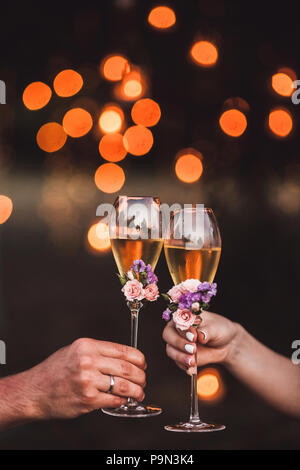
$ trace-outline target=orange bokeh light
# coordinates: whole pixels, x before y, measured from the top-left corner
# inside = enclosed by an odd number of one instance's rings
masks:
[[[52,92],[49,86],[42,82],[33,82],[26,87],[23,93],[23,101],[25,106],[30,110],[37,110],[42,108],[47,105],[51,98]]]
[[[237,109],[229,109],[222,114],[219,120],[220,126],[224,133],[228,134],[230,136],[234,137],[238,137],[242,135],[245,131],[247,127],[247,119],[244,113],[243,113]]]
[[[123,89],[125,96],[131,99],[137,98],[141,95],[142,91],[142,83],[135,79],[132,79],[125,82]]]
[[[146,127],[151,127],[157,124],[161,116],[161,111],[159,105],[154,100],[145,98],[147,99],[142,99],[136,102],[133,106],[131,111],[131,115],[134,122],[138,124],[142,125]]]
[[[63,127],[59,124],[55,122],[51,122],[43,125],[39,130],[36,138],[38,146],[44,151],[51,153],[56,151],[62,148],[66,142],[67,136],[65,131]]]
[[[108,225],[104,223],[100,222],[93,224],[90,228],[87,235],[87,239],[90,246],[90,247],[99,252],[103,252],[107,251],[110,247],[111,245],[109,236],[109,232]]]
[[[148,22],[154,27],[160,29],[165,29],[169,28],[175,24],[176,20],[176,16],[173,10],[170,8],[166,6],[159,6],[152,9],[148,16]]]
[[[153,136],[151,131],[145,127],[140,125],[136,125],[128,128],[124,134],[123,140],[126,150],[133,155],[138,156],[144,155],[149,152],[152,147],[153,143]]]
[[[275,109],[269,113],[268,122],[269,127],[272,132],[276,135],[280,137],[285,137],[291,133],[293,126],[293,121],[292,117],[288,111],[284,109]]]
[[[208,41],[198,41],[191,47],[190,54],[194,62],[199,65],[206,67],[210,67],[214,65],[217,61],[218,57],[218,51],[215,45]]]
[[[286,97],[291,96],[294,91],[293,85],[294,79],[286,73],[280,72],[278,72],[272,76],[272,87],[279,95],[286,96]]]
[[[93,126],[93,122],[91,114],[83,108],[74,108],[66,112],[63,119],[63,127],[65,131],[68,135],[72,137],[77,138],[81,137],[87,134]]]
[[[217,370],[212,368],[208,368],[203,370],[198,374],[197,383],[197,392],[199,399],[210,401],[216,400],[221,398],[224,393],[224,389],[221,378]]]
[[[6,222],[10,216],[12,212],[13,208],[13,204],[11,199],[8,197],[4,195],[0,195],[0,224],[2,224]]]
[[[199,180],[202,174],[203,170],[203,165],[201,159],[201,154],[192,149],[188,149],[185,151],[181,151],[177,158],[175,166],[175,172],[179,180],[180,180],[186,183],[193,183]]]
[[[145,78],[137,68],[128,73],[124,78],[121,84],[115,88],[115,94],[118,99],[126,100],[131,101],[135,100],[139,98],[145,93],[146,87],[146,82]]]
[[[69,97],[74,95],[79,92],[83,85],[83,79],[81,75],[77,72],[71,69],[66,69],[57,74],[54,80],[53,85],[55,91],[58,96],[63,97]]]
[[[119,106],[115,105],[109,105],[104,108],[101,113],[98,122],[99,126],[103,133],[115,133],[120,131],[123,125],[124,119],[124,114],[122,110]]]
[[[95,174],[95,183],[98,188],[102,191],[108,193],[113,193],[121,189],[124,184],[125,180],[125,175],[123,169],[118,165],[114,163],[106,163],[99,166]]]
[[[101,64],[101,73],[107,80],[112,81],[117,81],[121,80],[124,76],[126,74],[130,71],[130,66],[128,60],[124,56],[118,55],[111,55],[103,60]]]
[[[125,158],[127,151],[124,146],[123,141],[123,136],[118,133],[111,133],[103,136],[99,144],[99,151],[102,157],[107,160],[111,162],[117,162]]]

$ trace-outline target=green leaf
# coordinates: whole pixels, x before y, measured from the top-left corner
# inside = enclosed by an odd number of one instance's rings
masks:
[[[127,281],[125,276],[121,276],[120,274],[117,274],[118,277],[122,287],[126,284]]]
[[[178,304],[174,303],[171,303],[168,307],[169,309],[172,313],[176,311],[178,308]]]
[[[147,273],[142,272],[141,274],[140,272],[139,281],[142,283],[143,287],[146,287],[148,283],[147,282]]]
[[[170,296],[168,294],[162,293],[161,295],[165,301],[167,301],[169,304],[171,300],[170,301]]]
[[[207,303],[205,303],[201,305],[201,308],[205,310],[208,310],[209,308],[209,304]]]

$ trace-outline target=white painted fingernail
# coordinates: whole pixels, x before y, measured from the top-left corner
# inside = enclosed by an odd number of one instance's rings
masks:
[[[189,344],[186,344],[185,347],[185,349],[188,353],[193,354],[194,352],[194,346]]]
[[[191,366],[191,363],[193,359],[192,355],[191,357],[185,357],[185,363],[189,366]]]
[[[187,332],[186,334],[186,338],[189,339],[187,340],[193,342],[194,338],[194,334],[190,332]]]
[[[207,332],[204,330],[199,330],[203,335],[204,336],[204,340],[208,339],[207,338]]]

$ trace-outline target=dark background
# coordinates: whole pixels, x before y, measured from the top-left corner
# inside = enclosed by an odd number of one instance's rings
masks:
[[[61,119],[65,111],[82,99],[95,117],[104,103],[113,101],[112,86],[99,77],[98,65],[108,53],[120,52],[145,70],[150,80],[149,95],[159,102],[163,118],[153,130],[155,143],[149,155],[142,157],[128,157],[120,163],[127,175],[121,194],[156,194],[165,202],[202,202],[214,209],[219,222],[223,243],[222,257],[216,279],[220,288],[212,309],[242,324],[264,344],[290,357],[292,340],[298,339],[299,323],[298,293],[300,185],[298,107],[271,91],[270,78],[280,67],[289,66],[300,76],[297,3],[213,1],[171,1],[177,17],[176,27],[166,33],[153,30],[147,25],[147,15],[154,2],[128,1],[83,2],[79,7],[73,2],[25,2],[1,6],[1,33],[0,76],[7,84],[7,105],[0,106],[0,193],[9,195],[14,203],[14,212],[6,224],[0,226],[1,282],[0,338],[7,343],[7,365],[0,366],[0,375],[4,376],[29,368],[59,348],[83,336],[128,343],[130,322],[119,288],[111,253],[96,255],[86,248],[87,229],[95,220],[96,206],[102,202],[113,202],[117,194],[107,195],[94,188],[93,174],[101,162],[98,151],[99,136],[94,131],[81,139],[69,140],[61,152],[48,156],[35,145],[35,134],[43,122]],[[139,343],[149,362],[146,399],[165,408],[161,416],[147,420],[123,420],[105,416],[99,411],[72,421],[57,421],[28,425],[0,434],[0,449],[299,449],[300,423],[271,408],[219,367],[226,389],[224,399],[216,404],[200,404],[201,416],[209,421],[226,423],[227,431],[208,435],[179,435],[165,432],[162,425],[174,422],[188,414],[188,378],[166,357],[161,336],[163,325],[161,318],[162,303],[141,313]],[[30,81],[42,80],[50,85],[58,72],[67,66],[81,71],[86,84],[79,95],[69,99],[53,98],[44,110],[29,112],[22,103],[22,91]],[[231,139],[220,131],[218,121],[225,100],[238,95],[250,105],[247,130],[240,139]],[[192,146],[203,153],[204,172],[198,183],[188,185],[178,182],[172,165],[179,149]],[[187,58],[189,48],[200,32],[215,41],[219,50],[219,61],[215,68],[207,70],[195,66]],[[282,104],[294,115],[294,130],[288,138],[279,140],[269,134],[265,127],[268,111]],[[161,291],[168,289],[171,283],[162,254],[157,269]],[[57,207],[47,207],[45,195],[53,194],[59,202]],[[124,108],[129,117],[131,105],[125,103]]]

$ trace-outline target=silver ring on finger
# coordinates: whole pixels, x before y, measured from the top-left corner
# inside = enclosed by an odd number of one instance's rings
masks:
[[[110,375],[110,386],[106,393],[113,393],[113,388],[115,384],[115,380],[113,375]]]

